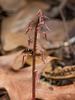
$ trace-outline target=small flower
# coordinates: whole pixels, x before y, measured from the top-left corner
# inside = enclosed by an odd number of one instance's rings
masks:
[[[36,83],[39,82],[38,73],[38,72],[35,68],[34,74],[35,72],[35,77]]]
[[[42,19],[43,18],[39,15],[38,14],[39,19],[39,23],[41,23]]]
[[[46,24],[45,25],[45,21],[44,23],[45,27],[50,31],[50,30]]]
[[[49,19],[47,16],[43,15],[42,15],[44,18]]]
[[[40,9],[38,12],[38,15],[42,16],[42,11]]]
[[[28,38],[28,45],[30,48],[30,44],[32,40],[29,36]]]
[[[42,50],[44,49],[40,50],[41,54],[41,58],[45,65],[44,56],[44,50]]]
[[[39,22],[40,24],[43,20],[43,18],[49,19],[47,16],[43,15],[41,10],[38,11]]]
[[[32,22],[31,18],[30,21],[28,25],[28,29],[29,28]]]
[[[31,28],[30,26],[32,22],[30,18],[30,21],[28,25],[27,30],[26,29],[25,34],[30,30],[32,30],[32,26]]]
[[[31,27],[27,28],[27,30],[25,31],[25,35],[30,29],[31,31],[32,27]]]
[[[41,10],[38,11],[39,23],[42,21],[42,14]]]
[[[45,36],[46,42],[47,40],[47,32],[43,32],[43,33]]]
[[[40,27],[38,25],[37,30],[37,37],[39,40],[40,36]]]
[[[50,30],[44,21],[40,22],[41,25],[45,24],[44,25],[48,30],[49,32]]]

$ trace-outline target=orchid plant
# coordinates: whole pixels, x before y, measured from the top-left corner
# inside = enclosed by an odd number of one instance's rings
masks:
[[[33,47],[33,51],[32,49],[33,52],[32,57],[33,55],[33,60],[32,73],[32,100],[36,100],[35,95],[35,90],[36,86],[35,88],[36,83],[37,69],[35,69],[36,55],[37,39],[38,38],[40,38],[41,30],[40,25],[42,24],[49,30],[50,30],[44,21],[43,18],[49,19],[47,16],[43,15],[41,10],[39,10],[37,14],[38,19],[37,20],[36,24],[35,29],[34,39],[33,40],[30,36],[28,39],[28,48],[30,45],[31,41],[34,41],[33,44],[34,42]],[[34,21],[33,22],[30,18],[30,21],[26,30],[25,33],[26,34],[31,30],[33,30],[32,26],[31,26]],[[44,56],[44,50],[40,50],[41,54],[42,54],[41,58],[44,63],[46,62],[43,60]],[[45,36],[46,41],[47,39],[47,32],[45,31],[41,33]],[[22,64],[24,61],[24,57],[26,56],[24,53],[23,57],[23,61]]]

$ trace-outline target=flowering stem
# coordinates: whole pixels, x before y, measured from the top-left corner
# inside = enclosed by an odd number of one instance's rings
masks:
[[[38,19],[36,23],[35,31],[34,38],[33,52],[33,60],[32,73],[32,100],[33,100],[37,99],[35,98],[35,94],[36,90],[35,92],[36,84],[35,85],[36,81],[36,73],[35,66],[36,54],[37,40],[38,33],[40,36],[40,29],[39,24],[44,24],[46,28],[49,30],[49,29],[45,23],[44,23],[43,18],[47,18],[48,19],[48,17],[46,17],[46,16],[42,14],[41,10],[39,10],[37,16],[38,14]],[[32,30],[31,24],[33,21],[31,19],[28,25],[27,30],[26,29],[25,34],[29,32],[28,31]],[[29,47],[30,45],[31,37],[30,39],[29,37],[28,42]],[[47,41],[47,39],[46,32],[44,32],[44,34]],[[42,53],[42,61],[43,59],[43,51]],[[24,58],[23,56],[23,60],[24,62]],[[43,62],[44,62],[44,61],[43,60]]]
[[[32,100],[35,100],[35,80],[36,82],[35,77],[35,66],[36,54],[36,49],[37,37],[37,29],[39,21],[39,18],[38,18],[35,29],[34,39],[33,52],[33,61],[32,74]]]

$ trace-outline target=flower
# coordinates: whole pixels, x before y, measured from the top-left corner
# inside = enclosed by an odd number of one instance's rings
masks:
[[[37,30],[37,37],[39,40],[40,36],[40,27],[38,25]]]
[[[38,73],[38,72],[35,68],[34,74],[35,72],[35,77],[36,83],[39,82]]]
[[[45,65],[44,56],[44,50],[42,50],[44,49],[40,50],[41,54],[41,58]]]
[[[45,25],[45,21],[44,23],[45,27],[50,31],[50,30],[46,24]]]
[[[43,33],[45,36],[46,42],[47,40],[47,32],[43,32]]]
[[[42,14],[41,10],[38,11],[39,23],[42,21]]]
[[[40,24],[43,20],[43,18],[49,19],[47,16],[43,15],[41,10],[38,11],[39,22]]]
[[[26,29],[25,34],[30,30],[32,30],[32,26],[31,28],[30,26],[32,22],[31,18],[30,21],[28,25],[27,30]]]
[[[43,15],[41,16],[47,19],[49,19],[47,16]]]
[[[27,28],[27,30],[25,31],[25,35],[30,29],[31,31],[32,27],[31,27]]]
[[[30,21],[28,25],[28,29],[29,28],[32,22],[31,18]]]
[[[29,36],[28,38],[28,45],[30,48],[30,44],[32,40]]]

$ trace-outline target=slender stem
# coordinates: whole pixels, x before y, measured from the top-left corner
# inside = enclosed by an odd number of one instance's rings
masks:
[[[37,37],[37,29],[39,21],[39,18],[38,18],[35,29],[34,39],[33,52],[33,61],[32,74],[32,100],[35,100],[35,65],[36,53],[36,49]]]

